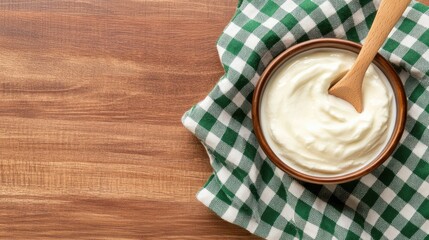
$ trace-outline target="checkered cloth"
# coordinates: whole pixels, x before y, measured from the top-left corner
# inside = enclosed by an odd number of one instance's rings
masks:
[[[214,171],[206,184],[197,195],[198,199],[225,220],[238,225],[259,236],[270,239],[333,239],[394,239],[429,239],[429,49],[429,8],[414,1],[408,8],[380,52],[387,59],[395,66],[405,86],[409,107],[406,129],[399,145],[393,155],[379,168],[359,180],[339,185],[312,185],[295,180],[274,166],[261,149],[253,132],[251,116],[251,100],[255,85],[264,69],[273,58],[293,44],[311,39],[324,37],[345,38],[359,43],[364,39],[373,20],[379,3],[368,0],[340,0],[334,1],[316,0],[276,1],[244,0],[239,2],[237,11],[219,39],[217,47],[225,73],[206,98],[184,114],[182,121],[186,128],[196,135],[206,148]]]

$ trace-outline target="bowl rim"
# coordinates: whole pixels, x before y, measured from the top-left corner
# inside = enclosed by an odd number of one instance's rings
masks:
[[[290,175],[300,180],[311,183],[322,184],[336,184],[348,182],[359,178],[369,173],[378,167],[390,157],[399,142],[404,131],[407,113],[407,101],[403,85],[398,75],[392,65],[378,52],[373,61],[373,62],[383,73],[386,77],[392,88],[396,105],[396,111],[397,111],[394,129],[390,139],[383,151],[373,160],[360,169],[343,175],[335,176],[317,176],[304,173],[290,166],[281,160],[273,151],[264,137],[260,123],[260,105],[265,87],[273,73],[284,63],[297,55],[307,51],[319,48],[337,48],[343,50],[359,53],[362,45],[351,41],[341,39],[329,38],[324,38],[306,41],[295,45],[285,50],[272,60],[263,72],[254,90],[252,101],[252,120],[256,137],[262,149],[270,160],[279,168]]]

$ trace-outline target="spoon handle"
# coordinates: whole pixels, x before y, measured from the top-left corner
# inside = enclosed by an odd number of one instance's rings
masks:
[[[400,18],[411,0],[382,0],[373,23],[366,38],[362,48],[356,60],[352,69],[356,70],[362,78],[373,59],[393,28]],[[357,71],[358,69],[361,71]]]

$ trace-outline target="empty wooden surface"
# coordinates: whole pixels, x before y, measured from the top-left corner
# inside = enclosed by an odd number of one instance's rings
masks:
[[[206,154],[196,139],[181,126],[180,117],[190,106],[204,97],[222,74],[215,46],[216,40],[234,12],[236,0],[211,1],[207,0],[190,1],[158,0],[85,0],[81,1],[47,0],[2,0],[0,7],[0,239],[42,239],[62,237],[72,239],[142,239],[175,238],[214,239],[251,238],[249,233],[218,218],[195,199],[195,194],[207,179],[211,171]]]
[[[0,238],[42,239],[63,237],[72,239],[141,238],[248,238],[251,234],[218,218],[195,199],[195,194],[208,178],[211,171],[206,154],[198,142],[180,123],[180,117],[193,104],[204,97],[222,74],[215,47],[215,41],[233,13],[236,1],[172,1],[91,0],[79,1],[41,0],[35,1],[12,0],[0,1]]]

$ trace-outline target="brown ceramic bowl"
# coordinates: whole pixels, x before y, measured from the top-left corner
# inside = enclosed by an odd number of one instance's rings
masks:
[[[344,50],[359,53],[361,45],[346,40],[325,38],[307,41],[296,45],[288,49],[275,58],[267,67],[262,74],[253,94],[252,107],[252,115],[255,134],[263,150],[274,164],[285,172],[294,177],[307,182],[319,184],[336,184],[351,181],[359,178],[369,173],[379,166],[392,154],[400,139],[404,129],[406,119],[407,105],[406,97],[402,83],[398,75],[388,61],[379,54],[377,54],[373,62],[385,75],[392,87],[396,108],[396,116],[394,129],[389,141],[384,149],[375,159],[371,160],[361,168],[349,173],[343,175],[329,176],[317,176],[304,173],[289,165],[280,159],[274,152],[265,138],[260,123],[260,104],[263,96],[264,88],[274,72],[284,63],[293,57],[304,52],[320,48],[331,48]]]

